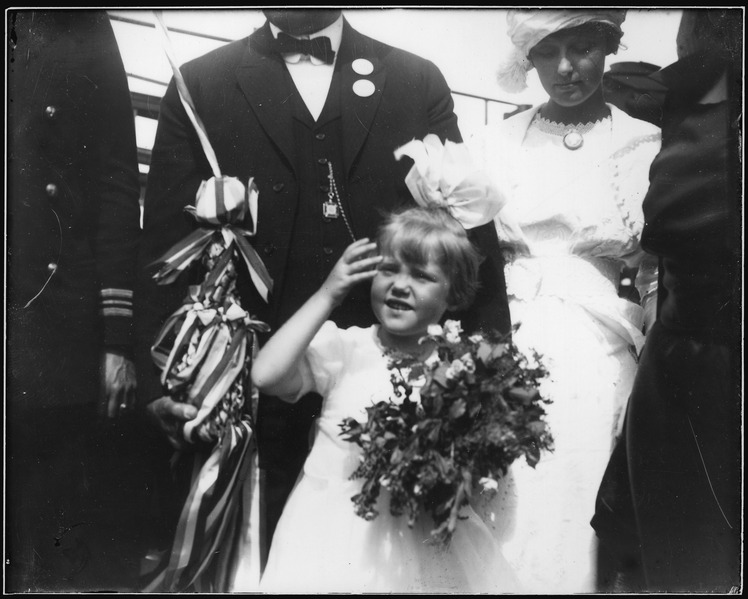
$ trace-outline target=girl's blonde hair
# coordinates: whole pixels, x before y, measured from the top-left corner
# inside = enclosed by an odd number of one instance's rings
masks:
[[[379,229],[378,242],[380,253],[395,256],[410,264],[424,266],[432,257],[450,280],[448,299],[451,309],[464,310],[472,304],[479,285],[478,280],[478,272],[482,257],[470,241],[463,226],[443,208],[431,207],[413,207],[400,212],[390,214]]]

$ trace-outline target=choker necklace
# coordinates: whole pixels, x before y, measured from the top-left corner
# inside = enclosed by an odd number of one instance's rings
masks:
[[[544,118],[538,112],[533,121],[539,130],[552,135],[562,136],[563,143],[566,148],[573,151],[579,149],[584,143],[584,135],[593,129],[596,125],[604,120],[609,119],[609,115],[601,118],[597,121],[584,124],[567,124],[554,122]]]

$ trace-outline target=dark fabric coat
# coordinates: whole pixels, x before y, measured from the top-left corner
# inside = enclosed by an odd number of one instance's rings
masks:
[[[117,589],[134,584],[140,551],[137,547],[142,511],[134,493],[143,471],[129,466],[136,449],[122,424],[97,422],[96,409],[100,393],[100,358],[105,348],[126,351],[132,336],[132,294],[140,229],[139,185],[134,121],[126,76],[112,27],[105,11],[9,11],[8,16],[7,89],[8,127],[7,216],[8,220],[7,309],[6,479],[7,483],[6,589],[13,592]]]
[[[80,386],[98,382],[98,358],[103,344],[122,347],[131,344],[132,300],[140,226],[139,187],[134,122],[124,68],[106,13],[86,11],[21,11],[9,13],[8,114],[8,337],[12,392],[42,406],[95,400],[93,395],[83,393]]]
[[[593,524],[604,547],[621,561],[620,569],[648,592],[732,592],[740,587],[741,505],[741,271],[740,123],[740,77],[727,66],[731,61],[719,55],[695,55],[681,60],[662,72],[670,87],[664,113],[662,150],[652,164],[650,189],[642,205],[646,220],[641,246],[660,258],[657,322],[648,333],[628,407],[624,439],[617,444],[601,485]],[[703,104],[698,101],[726,69],[731,90],[730,101]]]

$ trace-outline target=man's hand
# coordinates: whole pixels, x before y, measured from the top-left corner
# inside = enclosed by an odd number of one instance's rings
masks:
[[[102,394],[99,403],[99,414],[104,417],[112,419],[132,409],[135,405],[136,391],[136,380],[134,364],[130,359],[120,353],[107,350],[102,356],[101,364]]]
[[[184,423],[197,417],[198,410],[194,406],[180,402],[176,402],[168,396],[164,396],[153,401],[146,406],[147,414],[166,435],[171,445],[176,449],[183,449],[189,446],[189,444],[184,437],[183,431]]]

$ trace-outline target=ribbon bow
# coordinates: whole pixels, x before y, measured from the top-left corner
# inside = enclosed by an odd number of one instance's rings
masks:
[[[397,149],[394,154],[398,161],[405,155],[416,161],[406,177],[405,182],[415,201],[423,207],[436,206],[445,209],[468,230],[490,222],[504,205],[505,199],[491,181],[488,175],[476,167],[465,144],[452,142],[447,140],[443,145],[437,135],[428,134],[423,141],[414,140]]]
[[[150,266],[159,265],[159,270],[153,277],[161,284],[170,284],[196,260],[214,239],[217,234],[221,236],[226,247],[234,245],[246,264],[251,278],[259,294],[267,301],[273,286],[273,282],[264,264],[247,238],[256,235],[258,191],[251,177],[246,187],[234,177],[219,177],[204,181],[198,191],[195,207],[189,206],[185,208],[202,225],[168,251]],[[247,214],[252,218],[252,229],[248,231],[240,227]]]
[[[278,36],[273,45],[273,49],[281,54],[302,54],[312,56],[328,64],[333,64],[335,53],[332,49],[330,37],[322,36],[311,39],[301,39],[295,38],[282,32],[278,32]]]
[[[272,280],[264,264],[246,238],[256,235],[258,191],[251,177],[246,187],[236,178],[222,175],[217,158],[178,65],[161,11],[154,11],[156,27],[162,38],[162,43],[173,72],[175,84],[181,101],[199,139],[204,152],[213,172],[213,177],[201,183],[196,195],[195,207],[189,206],[184,209],[192,214],[201,225],[208,225],[197,229],[155,262],[161,268],[154,278],[161,284],[170,284],[192,263],[211,242],[218,226],[227,247],[233,243],[247,265],[251,279],[259,293],[266,302],[272,289]],[[252,218],[252,231],[246,231],[240,228],[248,212]]]

